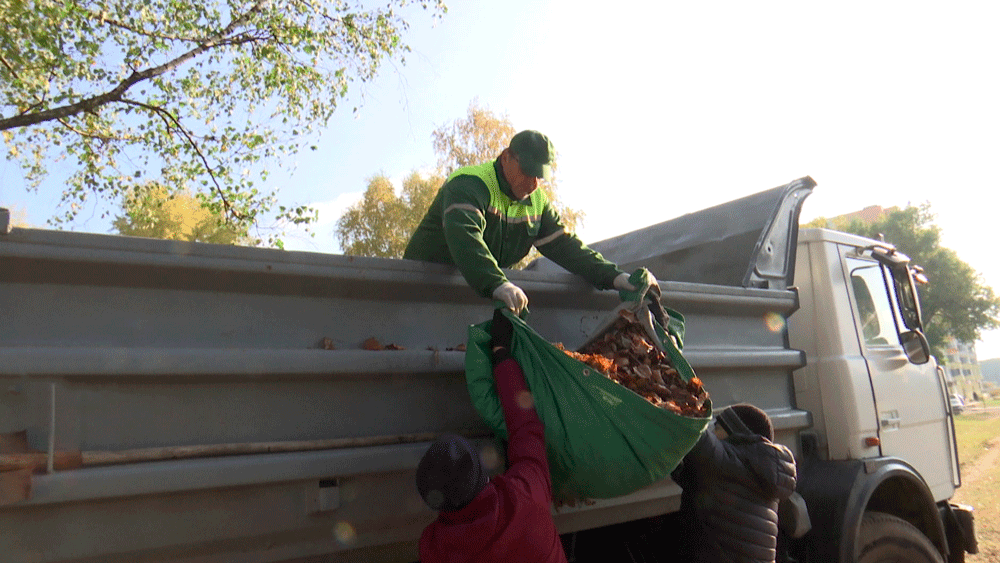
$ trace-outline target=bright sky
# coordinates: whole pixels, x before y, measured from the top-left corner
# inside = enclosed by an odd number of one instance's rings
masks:
[[[378,81],[342,105],[314,153],[300,154],[296,173],[271,175],[284,203],[311,203],[322,211],[315,238],[291,238],[288,248],[339,253],[332,229],[342,209],[359,199],[369,176],[382,171],[395,179],[435,163],[430,134],[435,128],[465,116],[471,100],[509,117],[516,129],[537,129],[549,135],[559,153],[560,196],[567,204],[588,213],[579,235],[588,243],[811,175],[819,184],[803,209],[803,220],[846,213],[871,205],[891,206],[930,201],[947,246],[954,249],[1000,293],[1000,266],[985,227],[997,221],[998,184],[993,167],[1000,152],[999,4],[987,1],[957,2],[663,1],[600,3],[577,0],[451,0],[448,13],[436,27],[418,9],[406,40],[413,49],[405,66],[387,67]],[[26,209],[30,223],[43,225],[61,188],[48,184],[38,196],[26,196],[18,170],[3,162],[0,166],[0,204]],[[1000,357],[1000,331],[992,332],[976,345],[979,359]],[[81,231],[110,232],[106,222],[91,216],[73,227]],[[357,117],[350,109],[361,102]]]

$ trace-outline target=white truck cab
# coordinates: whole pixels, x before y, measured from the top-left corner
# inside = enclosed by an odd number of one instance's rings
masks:
[[[796,405],[812,413],[813,427],[803,433],[803,495],[816,495],[810,504],[844,503],[843,518],[826,532],[832,537],[828,545],[840,545],[836,561],[875,560],[861,557],[871,546],[855,541],[833,541],[833,537],[873,539],[864,526],[885,526],[865,514],[890,514],[922,533],[906,539],[917,544],[929,540],[948,561],[961,561],[964,550],[975,549],[974,532],[955,529],[956,521],[971,522],[971,514],[948,503],[960,481],[953,422],[948,406],[947,387],[923,336],[916,281],[924,281],[920,270],[890,245],[848,234],[822,229],[812,229],[799,232],[795,280],[802,308],[788,319],[790,345],[806,353],[806,365],[794,372]],[[850,487],[831,479],[825,470],[812,467],[831,467],[845,464],[843,479],[853,480]],[[923,558],[910,554],[908,561],[936,561],[930,552]],[[895,521],[894,534],[908,528]]]

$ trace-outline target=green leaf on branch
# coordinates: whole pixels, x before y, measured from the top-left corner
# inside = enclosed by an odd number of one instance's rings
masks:
[[[52,218],[54,224],[70,224],[89,199],[112,205],[153,184],[177,191],[194,185],[238,232],[271,216],[274,191],[241,192],[281,162],[277,158],[313,144],[313,137],[325,128],[348,84],[372,81],[384,60],[400,61],[406,47],[397,39],[422,12],[441,18],[447,8],[439,1],[414,12],[408,0],[389,0],[384,4],[352,12],[342,3],[289,0],[279,3],[248,0],[181,2],[174,0],[67,0],[60,2],[20,2],[0,0],[0,126],[10,158],[21,166],[29,187],[41,186],[56,159],[71,170],[62,194],[63,215]],[[254,162],[251,179],[244,174],[243,161]]]

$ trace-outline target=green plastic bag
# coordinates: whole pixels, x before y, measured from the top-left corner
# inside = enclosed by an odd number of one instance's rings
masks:
[[[667,477],[696,442],[711,419],[711,414],[705,418],[684,417],[654,406],[638,395],[563,352],[538,334],[522,320],[509,311],[504,311],[514,324],[512,354],[522,368],[544,427],[555,500],[566,502],[587,499],[610,498],[628,494]],[[507,436],[502,409],[493,380],[489,346],[491,320],[469,327],[466,360],[467,385],[475,408],[500,439],[506,441]],[[658,334],[668,350],[672,349],[683,359],[668,332],[659,326]],[[684,360],[685,370],[673,363],[686,381],[695,375]],[[675,319],[675,330],[683,339],[683,318]],[[641,300],[632,304],[637,310],[647,306]]]

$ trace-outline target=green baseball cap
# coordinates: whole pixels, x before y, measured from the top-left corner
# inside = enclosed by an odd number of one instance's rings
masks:
[[[552,175],[551,161],[554,155],[554,150],[548,137],[537,131],[531,130],[526,130],[518,133],[510,140],[509,149],[516,156],[522,171],[527,175],[550,180]]]

